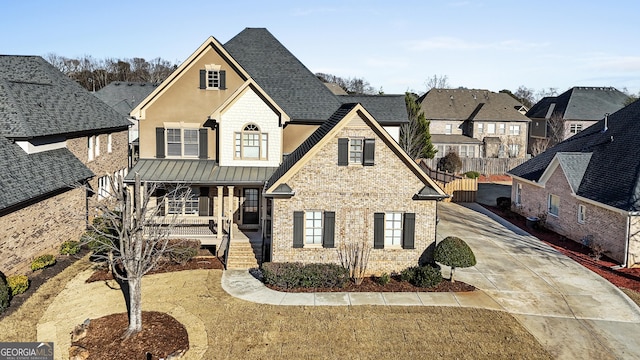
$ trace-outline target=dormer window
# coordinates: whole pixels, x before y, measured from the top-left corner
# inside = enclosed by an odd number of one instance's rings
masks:
[[[204,70],[200,70],[200,89],[213,90],[222,90],[226,89],[226,81],[225,77],[226,74],[224,70],[221,70],[221,65],[210,64],[206,65]]]
[[[235,150],[234,159],[253,160],[267,160],[268,137],[268,133],[262,133],[257,125],[253,123],[246,124],[242,131],[235,133]]]

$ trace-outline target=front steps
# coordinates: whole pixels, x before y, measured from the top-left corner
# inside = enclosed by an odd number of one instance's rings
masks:
[[[227,269],[246,269],[258,267],[258,266],[262,261],[262,254],[260,232],[261,231],[245,232],[240,231],[235,224],[232,230],[232,239],[230,243],[227,265]]]

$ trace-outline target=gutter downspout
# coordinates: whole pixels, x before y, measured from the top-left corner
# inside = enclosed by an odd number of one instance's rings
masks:
[[[628,212],[627,217],[627,224],[625,232],[626,232],[625,241],[624,262],[624,263],[620,265],[612,266],[611,269],[617,270],[622,268],[626,268],[628,265],[628,259],[629,255],[628,255],[630,239],[629,240],[630,235],[630,231],[631,221],[630,221],[632,214]]]

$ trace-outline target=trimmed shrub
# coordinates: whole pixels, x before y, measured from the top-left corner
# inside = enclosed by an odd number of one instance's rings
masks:
[[[80,239],[80,243],[87,246],[93,253],[98,254],[102,254],[108,251],[111,247],[112,242],[108,237],[99,233],[91,230],[84,233]]]
[[[60,254],[63,255],[73,255],[77,254],[80,250],[80,243],[77,241],[66,241],[61,245],[60,250]]]
[[[469,171],[463,174],[468,178],[472,179],[476,179],[480,177],[480,173],[476,171]]]
[[[268,262],[261,265],[265,284],[287,289],[299,287],[310,288],[326,288],[343,287],[349,277],[348,271],[341,266],[336,264],[328,264],[314,263],[310,264],[294,263],[278,263]]]
[[[470,247],[462,239],[453,236],[449,236],[437,244],[434,255],[435,261],[451,267],[451,282],[454,282],[454,274],[455,268],[461,267],[462,268],[468,267],[476,265],[476,259],[474,254]]]
[[[8,307],[11,294],[10,292],[11,290],[8,285],[5,278],[4,274],[0,271],[0,314],[2,314]]]
[[[377,278],[377,282],[381,285],[383,286],[389,283],[391,279],[391,277],[388,273],[384,273],[379,277]]]
[[[185,240],[173,239],[168,242],[167,246],[168,252],[167,254],[170,260],[178,264],[183,265],[196,256],[201,245],[201,242],[198,240]]]
[[[31,270],[34,271],[48,267],[54,265],[56,262],[55,256],[50,254],[45,254],[47,255],[42,255],[33,260],[31,264]]]
[[[453,173],[457,173],[462,167],[462,161],[456,152],[451,151],[440,159],[438,163],[438,169],[442,171]]]
[[[7,284],[11,291],[11,296],[15,296],[24,293],[29,287],[29,280],[27,276],[23,275],[15,275],[7,278]]]
[[[404,269],[401,273],[401,280],[406,281],[417,287],[422,287],[427,288],[437,286],[443,279],[439,268],[428,265],[423,266],[414,266]]]

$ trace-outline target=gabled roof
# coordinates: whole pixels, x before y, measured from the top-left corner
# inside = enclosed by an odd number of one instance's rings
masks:
[[[68,190],[75,184],[93,176],[92,172],[66,148],[31,154],[25,153],[21,148],[4,137],[0,136],[0,188],[0,214],[8,208],[57,191]]]
[[[265,186],[265,192],[269,194],[275,192],[281,184],[285,183],[288,178],[293,175],[293,168],[297,163],[311,160],[313,149],[321,146],[332,138],[332,134],[334,134],[342,128],[347,122],[345,119],[356,113],[362,114],[361,118],[370,126],[383,141],[426,186],[415,195],[421,198],[445,198],[449,196],[443,192],[434,181],[427,176],[413,160],[408,156],[382,127],[360,103],[351,103],[349,104],[344,104],[297,148],[288,156],[273,174],[267,182]]]
[[[518,111],[523,105],[507,93],[496,93],[488,90],[474,89],[431,89],[418,100],[425,115],[428,120],[452,120],[463,121],[467,120],[480,121],[521,121],[525,122],[530,121],[527,117]]]
[[[1,55],[0,60],[0,135],[15,139],[26,139],[43,136],[88,132],[93,132],[110,129],[126,129],[130,124],[127,119],[38,56],[17,56]]]
[[[405,123],[408,123],[408,115],[405,100],[405,95],[342,95],[338,97],[342,103],[360,103],[373,115],[375,119],[383,125],[393,125]]]
[[[513,176],[533,182],[541,182],[544,173],[559,153],[558,162],[564,164],[563,169],[571,186],[576,189],[576,195],[625,211],[640,211],[640,135],[640,102],[637,101],[608,117],[606,131],[604,119],[508,172]],[[580,173],[588,158],[588,163],[581,178]]]
[[[526,114],[529,118],[548,118],[554,115],[559,115],[565,120],[587,120],[596,121],[603,118],[605,113],[613,113],[623,108],[625,103],[628,99],[627,95],[612,87],[574,87],[555,97],[545,97],[533,106]]]
[[[247,28],[225,43],[224,48],[250,75],[257,83],[289,116],[292,120],[311,121],[321,121],[327,119],[340,106],[340,102],[334,94],[265,28]]]
[[[128,118],[131,111],[157,87],[158,83],[142,82],[123,82],[115,81],[94,93],[94,95],[116,110],[122,115]]]

